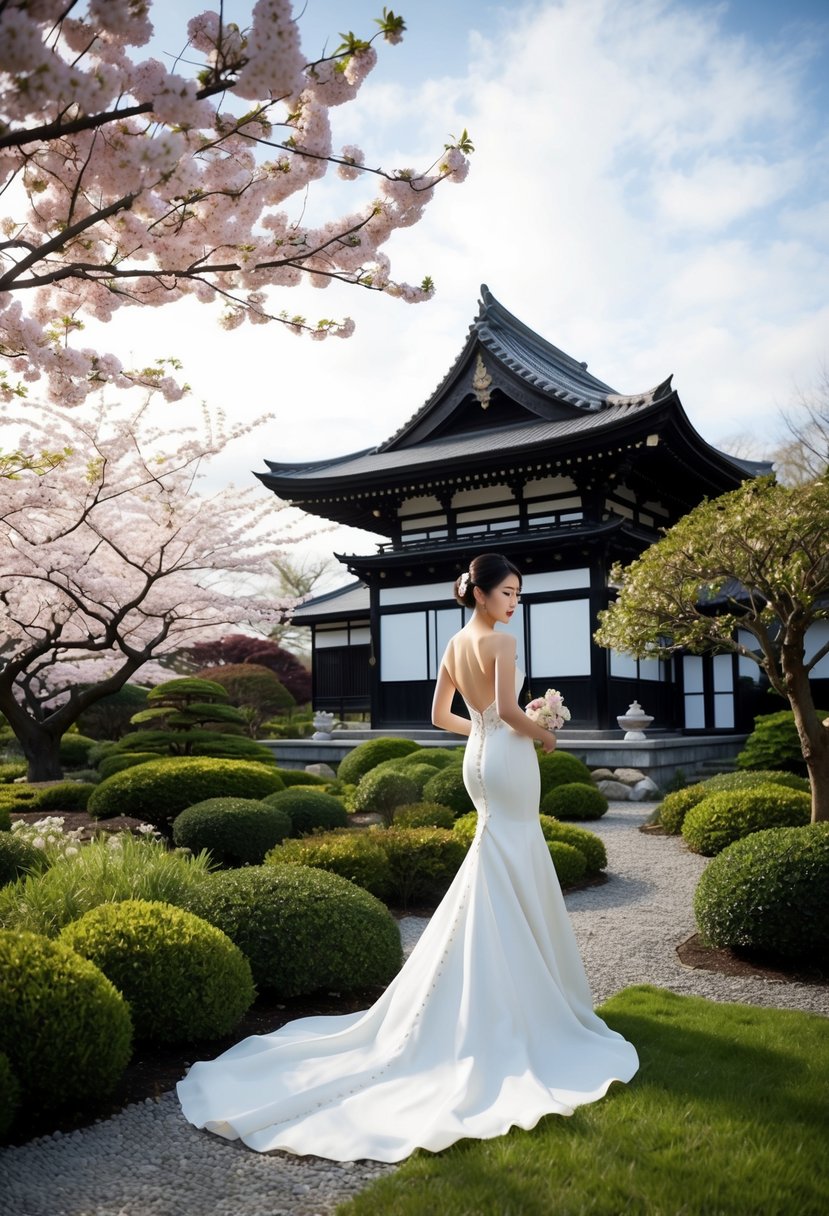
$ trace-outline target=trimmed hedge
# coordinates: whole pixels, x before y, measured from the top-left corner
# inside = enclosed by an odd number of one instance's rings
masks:
[[[390,900],[404,908],[415,902],[431,903],[441,898],[450,885],[465,857],[468,847],[453,831],[439,828],[399,828],[395,827],[376,831],[389,863],[391,883]]]
[[[584,854],[575,846],[556,840],[546,843],[560,884],[562,888],[572,886],[578,882],[586,875],[587,863]]]
[[[9,831],[0,831],[0,888],[15,881],[21,876],[31,872],[36,873],[42,871],[46,866],[46,859],[42,851],[26,840]]]
[[[337,777],[342,781],[348,783],[357,783],[363,775],[383,761],[395,757],[401,757],[420,750],[419,745],[413,741],[402,737],[381,737],[358,744],[340,763],[337,770]]]
[[[553,786],[541,799],[541,812],[559,819],[596,820],[608,811],[608,801],[604,794],[593,784],[588,785],[575,782]]]
[[[95,787],[87,808],[92,817],[103,818],[119,815],[133,816],[166,830],[174,818],[188,807],[206,799],[216,797],[233,797],[263,799],[270,794],[284,789],[284,784],[274,768],[255,762],[215,758],[184,757],[157,759],[115,774]]]
[[[806,776],[807,770],[792,710],[782,710],[774,713],[755,717],[754,730],[749,736],[743,749],[735,759],[739,769],[783,770]],[[815,714],[820,723],[826,718],[829,711],[819,709]]]
[[[607,855],[604,843],[595,833],[568,823],[562,823],[553,817],[543,814],[539,817],[543,835],[547,841],[568,844],[578,849],[585,858],[587,875],[592,876],[607,868]]]
[[[330,831],[284,842],[270,851],[265,860],[268,865],[296,865],[329,871],[356,884],[380,899],[388,899],[392,889],[390,866],[377,832],[345,830]]]
[[[593,786],[590,770],[581,760],[567,752],[557,750],[548,754],[538,752],[538,760],[540,773],[542,798],[552,789],[561,785],[578,783]]]
[[[18,778],[25,777],[27,772],[27,763],[20,761],[11,761],[0,763],[0,784],[7,784],[16,781]]]
[[[83,768],[89,766],[89,752],[95,746],[97,741],[90,737],[77,733],[68,733],[61,738],[59,746],[59,757],[61,765],[65,768]]]
[[[262,801],[238,798],[214,798],[195,804],[179,814],[172,823],[172,834],[175,845],[187,848],[196,853],[206,848],[218,865],[230,867],[262,863],[267,851],[291,834],[292,822],[287,812]]]
[[[319,775],[301,770],[277,768],[277,771],[287,789],[296,785],[321,786],[325,786],[329,783],[326,778]]]
[[[345,993],[387,984],[400,968],[402,957],[399,929],[387,908],[365,890],[332,873],[296,865],[264,866],[213,873],[203,888],[191,894],[187,907],[225,932],[248,958],[257,987],[288,997],[324,990]]]
[[[348,822],[347,812],[339,799],[320,790],[304,786],[295,786],[268,796],[264,799],[266,804],[278,808],[289,816],[292,824],[291,835],[297,837],[313,832],[318,829],[328,830],[346,826]]]
[[[393,826],[409,828],[424,827],[438,827],[451,830],[456,821],[451,809],[443,804],[423,801],[400,806],[394,810]]]
[[[810,789],[808,778],[782,770],[742,770],[744,771],[718,774],[705,780],[704,786],[708,794],[725,790],[750,788],[762,784],[774,784],[809,793]]]
[[[58,939],[97,966],[110,979],[129,1004],[136,1039],[166,1043],[214,1038],[229,1033],[253,1002],[255,993],[250,966],[244,955],[225,934],[201,918],[163,902],[130,900],[99,906],[65,928]]]
[[[708,792],[704,783],[696,783],[682,789],[670,792],[663,799],[656,809],[659,824],[670,834],[676,835],[680,833],[687,813],[707,796]]]
[[[425,801],[440,803],[449,807],[456,816],[461,816],[474,809],[474,804],[465,786],[461,766],[454,764],[441,769],[423,787],[422,796]]]
[[[772,828],[758,831],[727,846],[705,867],[694,894],[693,907],[700,931],[715,946],[728,947],[742,953],[790,962],[807,962],[829,965],[829,901],[825,895],[829,887],[829,823],[820,822],[800,827]]]
[[[357,812],[372,812],[381,814],[387,823],[391,822],[396,807],[413,802],[420,795],[422,788],[405,773],[388,770],[379,771],[376,767],[362,777],[354,793],[352,804],[353,810]],[[434,778],[434,769],[429,769],[429,779]]]
[[[723,791],[706,797],[688,812],[682,826],[682,835],[691,850],[706,856],[713,856],[734,841],[759,830],[774,827],[806,825],[811,818],[811,798],[808,794],[768,783],[745,790]]]
[[[434,768],[442,769],[451,764],[462,763],[465,748],[461,746],[450,748],[420,746],[417,752],[413,752],[401,758],[398,763],[401,768],[405,769],[410,765],[426,764]]]
[[[31,933],[0,930],[0,1045],[22,1087],[21,1105],[29,1115],[94,1103],[111,1093],[130,1059],[132,1030],[127,1003],[108,978],[94,965],[63,944]]]
[[[86,810],[93,790],[97,788],[96,784],[69,781],[65,781],[42,788],[36,800],[36,809],[47,811],[59,810],[64,811],[81,811]]]
[[[117,773],[140,764],[160,759],[157,752],[126,752],[115,752],[104,756],[98,763],[98,771],[103,781]]]

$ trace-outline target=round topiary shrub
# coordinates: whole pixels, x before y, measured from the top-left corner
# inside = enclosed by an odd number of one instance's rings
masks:
[[[303,786],[295,786],[268,796],[264,801],[288,814],[292,824],[291,836],[302,836],[319,829],[328,830],[347,826],[348,818],[342,802],[337,798],[323,791]]]
[[[713,856],[734,841],[759,830],[774,827],[806,825],[811,818],[811,799],[809,794],[770,784],[744,790],[724,791],[708,796],[689,811],[682,825],[682,835],[691,850],[706,856]]]
[[[401,768],[406,769],[410,765],[418,765],[425,764],[434,768],[443,769],[448,765],[456,762],[463,757],[464,747],[460,746],[454,748],[432,747],[420,746],[417,752],[413,752],[401,758],[398,763]]]
[[[402,756],[420,750],[419,745],[413,741],[402,737],[379,737],[359,744],[339,763],[336,776],[345,783],[357,783],[362,776],[384,760]]]
[[[195,803],[214,797],[232,797],[263,799],[269,794],[285,789],[282,780],[272,767],[256,762],[211,758],[181,757],[154,760],[115,774],[96,786],[86,808],[93,817],[104,818],[117,815],[134,816],[165,830],[179,813]]]
[[[228,867],[262,863],[268,850],[291,834],[292,822],[287,812],[262,801],[238,798],[214,798],[198,803],[182,812],[173,820],[172,829],[173,841],[179,847],[185,847],[195,853],[207,849],[217,864]]]
[[[329,782],[325,778],[317,774],[308,772],[304,770],[278,768],[277,771],[282,779],[285,786],[287,788],[297,785],[324,786]]]
[[[771,714],[759,715],[755,718],[755,725],[736,761],[738,768],[764,770],[786,770],[805,777],[807,770],[792,710],[782,710]],[[819,722],[827,717],[827,710],[819,711],[815,713]]]
[[[0,1141],[4,1138],[12,1126],[20,1103],[20,1085],[12,1069],[7,1056],[0,1052]]]
[[[88,767],[90,751],[96,745],[96,740],[78,733],[65,734],[61,739],[59,747],[59,757],[61,765],[68,769]]]
[[[424,802],[417,802],[397,807],[394,812],[393,826],[406,828],[429,827],[436,827],[451,830],[457,822],[450,808],[440,803]]]
[[[564,783],[553,787],[541,798],[541,811],[545,814],[564,820],[575,819],[579,820],[598,819],[608,811],[608,801],[604,794],[593,784],[588,785],[580,783]]]
[[[130,1059],[132,1034],[130,1014],[124,998],[98,968],[65,945],[31,933],[4,930],[0,932],[0,1047],[22,1087],[21,1104],[26,1113],[35,1114],[95,1102],[111,1093]]]
[[[382,815],[386,823],[391,823],[396,807],[413,802],[421,792],[416,782],[403,773],[389,770],[379,771],[375,768],[362,777],[355,791],[352,804],[355,811],[364,813],[369,812],[378,813]],[[430,780],[434,775],[434,770],[430,770]]]
[[[470,845],[475,835],[477,828],[478,819],[477,812],[473,810],[455,819],[452,829],[457,836],[465,843],[466,847]]]
[[[703,784],[707,793],[712,793],[724,790],[744,789],[763,784],[774,784],[805,792],[810,792],[810,785],[807,778],[782,770],[744,770],[739,772],[721,773],[705,780]]]
[[[704,783],[697,783],[679,790],[673,791],[667,794],[656,809],[659,824],[670,834],[679,834],[688,811],[704,799],[707,795],[708,791]]]
[[[465,857],[468,846],[454,831],[438,828],[395,828],[377,829],[376,834],[389,862],[391,884],[389,901],[405,908],[415,902],[431,903],[441,898],[448,888]]]
[[[162,902],[132,900],[100,905],[64,928],[58,940],[95,964],[110,979],[129,1004],[136,1039],[158,1042],[179,1042],[218,1037],[230,1032],[252,1003],[255,993],[249,962],[235,944],[217,928],[189,912]]]
[[[607,865],[607,855],[604,843],[595,833],[568,823],[562,823],[550,816],[540,815],[540,822],[543,835],[548,842],[564,843],[576,848],[583,854],[586,864],[586,874],[592,876],[601,872]]]
[[[97,788],[95,784],[67,781],[54,784],[41,789],[36,800],[36,809],[47,811],[57,810],[64,811],[81,811],[86,810],[93,790]]]
[[[15,881],[22,875],[41,872],[46,867],[46,859],[42,851],[26,840],[9,831],[0,831],[0,888]]]
[[[557,750],[549,754],[539,753],[538,758],[541,783],[541,798],[552,789],[560,785],[577,783],[593,786],[589,768],[581,760],[567,752]]]
[[[272,865],[301,865],[324,870],[334,873],[363,888],[380,899],[386,900],[391,890],[391,877],[387,855],[378,840],[377,832],[346,830],[320,833],[285,842],[268,853],[266,863]]]
[[[700,932],[715,946],[732,948],[738,952],[788,962],[806,961],[825,966],[829,963],[829,901],[825,895],[829,887],[829,823],[820,822],[800,827],[773,828],[758,831],[727,846],[705,867],[694,894],[693,906]]]
[[[98,764],[98,771],[103,781],[117,773],[140,764],[160,759],[156,752],[115,752],[103,757]]]
[[[457,817],[474,809],[474,804],[464,784],[462,769],[459,765],[449,765],[436,773],[423,787],[422,796],[425,801],[440,803],[450,808]]]
[[[402,956],[399,929],[385,905],[366,891],[335,874],[298,865],[271,865],[217,872],[189,900],[190,909],[223,930],[249,959],[257,988],[288,997],[324,990],[350,992],[387,984],[400,967]]]
[[[587,863],[584,854],[577,848],[569,844],[553,840],[547,844],[561,888],[572,887],[586,875]]]

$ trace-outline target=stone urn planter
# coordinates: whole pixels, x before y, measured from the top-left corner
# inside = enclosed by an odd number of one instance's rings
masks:
[[[641,741],[645,739],[645,729],[653,722],[653,717],[645,713],[638,701],[634,701],[629,707],[626,714],[617,716],[619,727],[626,732],[623,741]]]
[[[333,738],[331,734],[335,719],[332,713],[323,711],[319,711],[314,714],[313,721],[315,732],[311,739],[326,740]]]

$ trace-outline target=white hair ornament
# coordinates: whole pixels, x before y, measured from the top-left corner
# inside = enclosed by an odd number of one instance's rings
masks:
[[[465,571],[460,577],[458,585],[458,593],[461,597],[465,596],[470,579],[470,575],[469,571]]]

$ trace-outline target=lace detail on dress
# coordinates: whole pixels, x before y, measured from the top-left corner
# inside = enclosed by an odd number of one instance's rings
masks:
[[[503,721],[498,714],[495,700],[482,712],[478,711],[471,706],[467,705],[473,725],[481,734],[490,734],[495,730],[500,728],[504,725]]]

